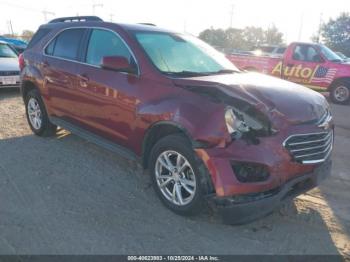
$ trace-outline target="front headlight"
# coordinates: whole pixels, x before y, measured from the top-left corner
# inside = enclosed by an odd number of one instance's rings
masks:
[[[228,131],[230,134],[241,133],[249,132],[249,127],[246,123],[243,117],[240,114],[239,116],[236,114],[235,113],[231,107],[229,107],[226,109],[225,116],[225,120]]]

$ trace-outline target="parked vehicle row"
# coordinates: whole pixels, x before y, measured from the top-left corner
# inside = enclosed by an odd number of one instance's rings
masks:
[[[20,84],[20,78],[19,76],[20,72],[18,62],[18,57],[16,52],[5,42],[0,41],[0,89],[3,88],[19,88]]]
[[[164,205],[180,215],[187,215],[202,212],[209,202],[221,212],[228,223],[241,223],[253,220],[270,212],[284,200],[309,190],[330,173],[333,138],[333,123],[328,103],[322,95],[302,86],[260,74],[240,71],[223,55],[197,38],[152,26],[107,23],[96,17],[72,17],[57,19],[40,27],[20,59],[21,75],[21,89],[29,125],[36,135],[45,136],[54,134],[58,125],[89,140],[122,154],[126,157],[139,160],[151,175],[154,188]],[[300,69],[303,75],[307,73],[305,69]]]
[[[228,55],[228,58],[240,69],[245,70],[261,72],[307,86],[313,89],[330,91],[330,98],[334,103],[345,104],[349,103],[350,99],[350,63],[345,61],[330,49],[325,46],[320,44],[300,43],[296,42],[289,45],[284,53],[283,57],[273,56],[263,56],[235,54]]]

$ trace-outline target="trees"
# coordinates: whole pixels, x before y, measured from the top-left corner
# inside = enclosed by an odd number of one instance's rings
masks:
[[[350,17],[349,13],[343,13],[335,19],[330,19],[328,23],[326,23],[322,26],[320,30],[322,38],[322,42],[329,47],[335,51],[341,52],[350,57]]]
[[[29,42],[34,34],[34,32],[29,30],[23,30],[21,37],[22,39],[28,42]]]
[[[269,27],[265,32],[264,30],[264,39],[267,45],[268,44],[276,44],[274,45],[282,44],[283,42],[283,33],[279,32],[278,28],[273,24],[273,25]]]
[[[255,46],[266,44],[283,44],[283,35],[274,25],[266,30],[262,28],[258,27],[246,27],[243,29],[229,28],[225,30],[219,29],[215,29],[211,28],[203,31],[199,34],[199,38],[200,38],[215,47],[221,49],[234,49],[249,50]]]
[[[212,46],[221,48],[224,47],[225,47],[226,39],[226,34],[224,30],[220,29],[215,29],[211,28],[203,31],[199,34],[199,38],[200,38],[206,42],[211,44]]]

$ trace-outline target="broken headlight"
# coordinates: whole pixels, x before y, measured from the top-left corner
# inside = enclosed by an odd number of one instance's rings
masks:
[[[244,133],[247,133],[253,131],[257,131],[263,129],[263,125],[260,122],[249,115],[243,112],[232,107],[227,107],[225,113],[225,120],[228,131],[231,135],[232,136],[236,138],[240,138]]]

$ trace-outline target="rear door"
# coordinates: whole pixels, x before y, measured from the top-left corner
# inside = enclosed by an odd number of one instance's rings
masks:
[[[78,91],[76,87],[77,67],[77,63],[80,58],[82,40],[87,30],[83,28],[74,28],[72,29],[67,29],[59,33],[45,48],[41,67],[44,74],[45,87],[48,89],[50,108],[52,108],[54,114],[67,120],[74,122],[76,122],[78,117],[78,112],[76,109],[76,105],[80,100]]]

